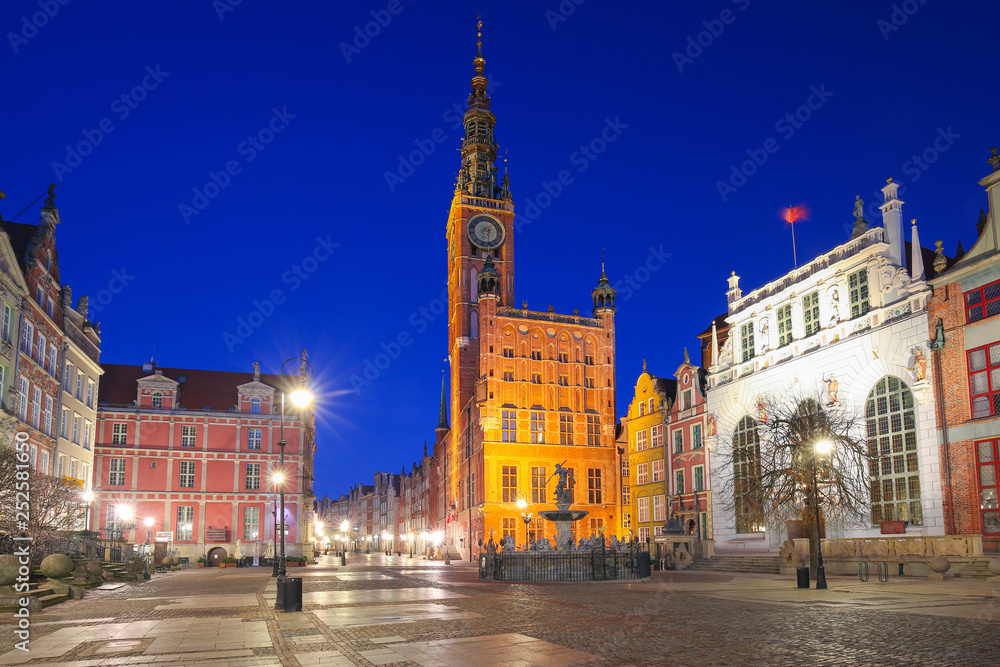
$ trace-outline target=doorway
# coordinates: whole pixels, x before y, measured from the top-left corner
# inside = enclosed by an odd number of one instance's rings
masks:
[[[228,555],[225,549],[221,547],[212,548],[208,553],[207,562],[206,566],[211,567],[218,567],[223,558],[224,558]]]

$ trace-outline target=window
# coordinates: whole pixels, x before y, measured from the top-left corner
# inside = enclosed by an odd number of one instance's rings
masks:
[[[502,490],[502,502],[515,502],[518,500],[517,493],[517,466],[502,466],[501,474]]]
[[[665,463],[663,459],[654,459],[652,462],[652,481],[654,482],[663,481],[665,477],[664,464]]]
[[[65,462],[66,458],[65,455],[58,455],[56,476],[62,478],[65,473]],[[115,461],[112,458],[112,462]],[[120,459],[123,461],[125,459]],[[112,463],[112,468],[114,464]]]
[[[600,446],[600,430],[599,415],[586,415],[587,425],[587,444],[590,446]]]
[[[261,463],[245,463],[245,490],[260,490],[260,479]]]
[[[584,360],[585,365],[594,365],[594,355],[590,354],[586,354],[588,355],[585,355]]]
[[[649,483],[648,467],[648,463],[644,462],[637,464],[637,468],[636,483],[641,485]]]
[[[531,439],[531,443],[544,443],[545,413],[543,412],[531,412],[530,415]]]
[[[778,330],[778,346],[781,347],[793,342],[792,331],[792,308],[791,304],[787,304],[778,308],[776,317]]]
[[[111,458],[109,461],[109,486],[124,486],[125,482],[125,468],[126,458]],[[60,477],[62,474],[62,469],[64,457],[60,456]]]
[[[111,444],[116,445],[123,445],[127,444],[127,423],[113,423],[112,428],[112,440]],[[63,423],[65,427],[65,418],[66,412],[64,409],[63,417]]]
[[[195,476],[195,462],[191,461],[181,461],[179,465],[179,477],[178,488],[194,488]]]
[[[655,406],[654,399],[655,398],[651,397],[648,400],[648,413],[652,415],[655,410]]]
[[[503,357],[512,358],[514,357],[514,348],[509,346],[504,346],[502,353]]]
[[[852,318],[866,314],[870,310],[868,280],[868,273],[867,269],[863,269],[850,275],[848,279],[849,297]]]
[[[603,502],[602,497],[602,471],[598,468],[588,468],[588,502],[592,504],[600,504]]]
[[[247,450],[260,450],[262,446],[262,428],[248,428],[247,433]]]
[[[57,367],[58,347],[55,345],[50,345],[49,350],[49,367],[48,371],[54,378],[58,377],[57,374]]]
[[[86,405],[90,408],[94,407],[93,403],[94,395],[94,382],[88,379],[87,386],[86,401]]]
[[[595,386],[595,382],[594,378],[590,377],[585,377],[584,380],[584,386],[587,388],[594,388]]]
[[[666,521],[666,499],[665,494],[657,494],[652,497],[653,503],[653,522],[662,522]]]
[[[157,409],[162,409],[163,405],[163,397],[162,393],[157,391],[152,394],[151,399],[151,407]]]
[[[12,308],[7,303],[3,303],[3,307],[2,324],[0,324],[0,338],[7,342],[10,342],[11,334]]]
[[[43,368],[45,367],[46,351],[46,339],[42,331],[37,332],[36,358],[36,362]]]
[[[559,414],[560,428],[560,444],[566,444],[570,445],[574,444],[574,420],[572,414]]]
[[[71,457],[70,462],[70,472],[69,476],[74,479],[78,479],[77,474],[79,461],[75,457]]]
[[[683,430],[679,429],[674,432],[674,453],[681,453],[684,451],[683,434]]]
[[[244,507],[243,539],[246,541],[256,541],[259,537],[259,529],[260,507]]]
[[[504,381],[513,382],[514,380],[514,375],[513,371],[504,371],[503,378]]]
[[[81,479],[84,481],[84,488],[89,489],[91,485],[90,474],[90,467],[87,462],[83,462],[81,467],[82,469]],[[47,455],[46,460],[47,462]]]
[[[532,373],[531,376],[531,382],[535,384],[541,384],[542,380],[541,379],[541,374],[539,373]]]
[[[253,398],[250,402],[250,414],[260,414],[261,410],[261,401],[257,398]],[[247,509],[252,509],[251,507]]]
[[[596,536],[603,536],[604,530],[604,519],[600,517],[594,517],[590,519],[590,529],[592,534]]]
[[[984,534],[995,534],[1000,533],[1000,505],[998,501],[1000,470],[998,466],[999,441],[995,440],[976,442],[977,465],[980,499],[980,508],[982,520],[982,529]]]
[[[736,529],[738,533],[759,532],[759,526],[763,525],[763,514],[761,506],[760,473],[760,448],[756,421],[745,415],[734,430],[733,446],[734,503],[735,507]]]
[[[72,389],[72,383],[75,376],[73,373],[73,366],[67,363],[65,366],[63,381],[63,388],[66,393],[71,393]]]
[[[704,490],[704,470],[703,466],[697,466],[693,468],[694,482],[694,486],[693,490],[699,492]]]
[[[636,451],[643,451],[648,449],[648,439],[647,441],[648,431],[645,429],[641,429],[636,432]]]
[[[73,418],[73,425],[72,440],[75,444],[79,444],[80,442],[81,418],[78,414],[74,413]]]
[[[34,387],[33,392],[32,411],[31,424],[37,429],[40,425],[40,420],[42,400],[42,393],[40,387]]]
[[[110,538],[123,538],[122,531],[123,528],[122,523],[118,518],[117,507],[116,505],[109,505],[108,507],[105,537]]]
[[[655,425],[651,428],[651,447],[659,447],[663,445],[663,424],[659,424]]]
[[[546,495],[546,483],[547,479],[546,474],[547,471],[545,467],[531,467],[532,491],[532,503],[543,503],[547,502]]]
[[[740,330],[742,357],[743,362],[750,361],[755,355],[754,332],[754,327],[753,322],[748,322],[741,325]]]
[[[637,499],[637,517],[639,524],[649,522],[649,496],[644,496]]]
[[[76,399],[82,402],[83,400],[83,382],[84,376],[83,372],[79,371],[77,373],[75,389],[75,395]]]
[[[872,523],[876,525],[883,521],[908,521],[913,525],[922,525],[922,510],[920,498],[919,469],[913,395],[905,383],[895,376],[886,376],[881,379],[869,395],[866,404],[866,412],[872,507]]]
[[[41,452],[39,470],[43,474],[48,475],[49,471],[50,455],[48,451],[42,450]],[[84,472],[86,472],[86,464],[84,464]],[[83,477],[86,479],[86,476]]]
[[[703,447],[702,429],[702,424],[694,424],[692,427],[692,450],[699,449]]]
[[[970,379],[970,392],[972,404],[972,417],[977,418],[1000,414],[1000,342],[995,344],[967,351],[968,364]]]
[[[802,303],[804,326],[804,336],[808,337],[819,331],[820,325],[819,295],[817,290],[803,297]]]
[[[545,536],[545,520],[540,517],[533,517],[530,522],[528,530],[528,534],[529,542],[543,539]]]
[[[516,523],[517,519],[510,517],[502,517],[502,537],[505,538],[509,536],[516,538]]]
[[[676,470],[675,473],[675,494],[680,495],[685,494],[685,476],[683,470]]]
[[[622,477],[627,479],[630,475],[630,467],[628,459],[622,459],[621,465],[622,469]]]
[[[541,350],[531,350],[531,359],[536,360],[540,360],[542,359],[542,355]]]
[[[83,446],[86,450],[91,450],[91,442],[92,424],[89,420],[84,420]]]
[[[34,336],[34,327],[32,323],[25,320],[22,327],[21,346],[21,350],[30,357],[32,357]]]
[[[60,424],[60,436],[64,438],[68,438],[69,409],[63,407],[61,411]],[[113,443],[111,444],[125,444],[123,443]]]
[[[36,302],[44,309],[45,304],[46,300],[46,296],[44,290],[42,286],[36,286]]]
[[[560,363],[567,363],[569,362],[569,358],[568,353],[562,352],[561,351],[558,355],[558,359]]]
[[[189,541],[193,540],[193,528],[194,506],[178,506],[176,515],[175,538],[178,541]]]
[[[29,399],[28,397],[29,385],[28,379],[22,376],[19,380],[18,415],[21,421],[27,421],[27,414]]]
[[[502,442],[516,442],[516,410],[502,410],[502,420],[501,424],[502,430]]]
[[[640,401],[638,405],[638,416],[641,417],[645,415],[645,401]]]
[[[622,514],[623,529],[627,530],[631,528],[631,512],[627,512]]]
[[[682,410],[687,410],[691,408],[691,390],[684,390],[682,393]]]
[[[622,505],[631,505],[630,490],[630,486],[623,484],[621,494],[622,492]]]
[[[568,386],[569,384],[569,376],[567,375],[560,375],[559,378],[559,384],[562,386]]]
[[[52,430],[53,426],[53,410],[54,406],[53,397],[46,395],[45,400],[44,421],[44,425],[43,429],[44,433],[51,436],[53,432]]]

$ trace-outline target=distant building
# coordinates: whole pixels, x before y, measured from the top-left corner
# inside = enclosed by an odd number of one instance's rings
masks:
[[[982,212],[977,228],[977,241],[970,251],[949,262],[941,250],[941,241],[931,267],[934,295],[928,307],[932,351],[917,361],[917,372],[932,379],[938,403],[937,424],[942,450],[941,459],[944,490],[943,502],[946,531],[950,534],[981,534],[985,551],[1000,551],[1000,412],[1000,239],[1000,159],[994,150],[990,162],[994,170],[979,182],[987,190],[989,213]]]
[[[211,565],[241,549],[245,555],[263,554],[270,539],[277,542],[281,523],[286,526],[286,554],[312,555],[312,478],[314,449],[314,417],[310,407],[300,410],[289,402],[285,406],[284,438],[287,443],[284,456],[285,516],[277,519],[278,489],[272,480],[279,467],[281,389],[290,378],[277,375],[158,367],[151,361],[140,366],[104,364],[105,376],[100,388],[95,468],[95,505],[90,528],[140,543],[145,540],[144,518],[153,518],[152,533],[161,535],[184,557],[206,556]]]

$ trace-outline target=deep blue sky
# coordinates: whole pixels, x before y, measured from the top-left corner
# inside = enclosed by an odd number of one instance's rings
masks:
[[[848,239],[856,193],[870,206],[887,176],[904,184],[905,218],[917,217],[924,246],[942,237],[950,254],[958,241],[971,248],[978,211],[987,201],[976,181],[987,174],[988,147],[998,143],[997,3],[903,2],[913,14],[891,32],[891,2],[583,2],[563,22],[552,19],[560,2],[409,2],[348,62],[340,46],[390,3],[245,0],[219,19],[217,2],[67,3],[35,35],[21,20],[41,10],[36,1],[9,0],[0,9],[5,97],[0,212],[9,219],[55,180],[62,221],[58,238],[63,282],[94,299],[120,271],[129,276],[127,288],[91,308],[91,318],[103,322],[103,361],[139,364],[154,353],[161,366],[249,370],[257,357],[267,373],[308,347],[320,386],[316,494],[337,494],[380,470],[408,468],[434,433],[447,326],[439,316],[422,331],[417,313],[440,297],[446,270],[444,230],[460,154],[452,106],[466,101],[474,54],[476,13],[484,16],[484,48],[501,150],[507,151],[515,203],[520,214],[565,169],[574,181],[516,237],[517,295],[535,309],[587,313],[603,253],[613,283],[635,274],[654,248],[672,256],[631,294],[620,289],[618,327],[619,406],[625,405],[645,357],[652,373],[670,376],[710,320],[725,309],[726,276],[735,269],[746,292],[793,268],[789,228],[777,216],[782,205],[806,203],[812,219],[796,226],[799,259],[807,259]],[[241,170],[189,223],[178,209],[231,160]],[[402,332],[414,341],[362,392],[352,392],[352,379]],[[717,183],[772,138],[766,163],[723,202]],[[434,134],[446,140],[392,191],[384,174]],[[223,339],[276,289],[286,300],[242,343]],[[599,136],[608,118],[623,125],[619,136],[581,172],[580,147]],[[316,250],[318,237],[340,244],[302,283],[282,277]],[[274,108],[295,116],[257,155],[241,143],[270,123]],[[66,154],[104,121],[115,128],[69,173]],[[798,129],[775,124],[809,100],[813,88],[831,93]],[[722,32],[679,70],[674,58],[707,28]],[[940,130],[952,137],[933,164],[922,170],[910,160],[933,146]],[[144,82],[151,87],[133,110],[114,101]],[[34,222],[40,202],[18,219]],[[168,73],[157,84],[146,69]]]

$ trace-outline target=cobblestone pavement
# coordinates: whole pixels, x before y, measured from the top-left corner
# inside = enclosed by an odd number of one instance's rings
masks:
[[[340,665],[754,665],[1000,665],[1000,584],[958,578],[942,582],[895,577],[887,584],[831,576],[828,591],[796,589],[793,577],[700,572],[657,573],[647,582],[578,584],[511,584],[479,581],[474,564],[454,562],[450,565],[403,556],[350,554],[345,568],[336,557],[320,557],[320,565],[289,569],[289,575],[304,578],[304,612],[273,612],[275,585],[268,569],[194,569],[157,575],[150,581],[87,591],[86,597],[31,614],[29,653],[15,650],[11,617],[0,618],[0,665],[149,665],[287,666]]]

